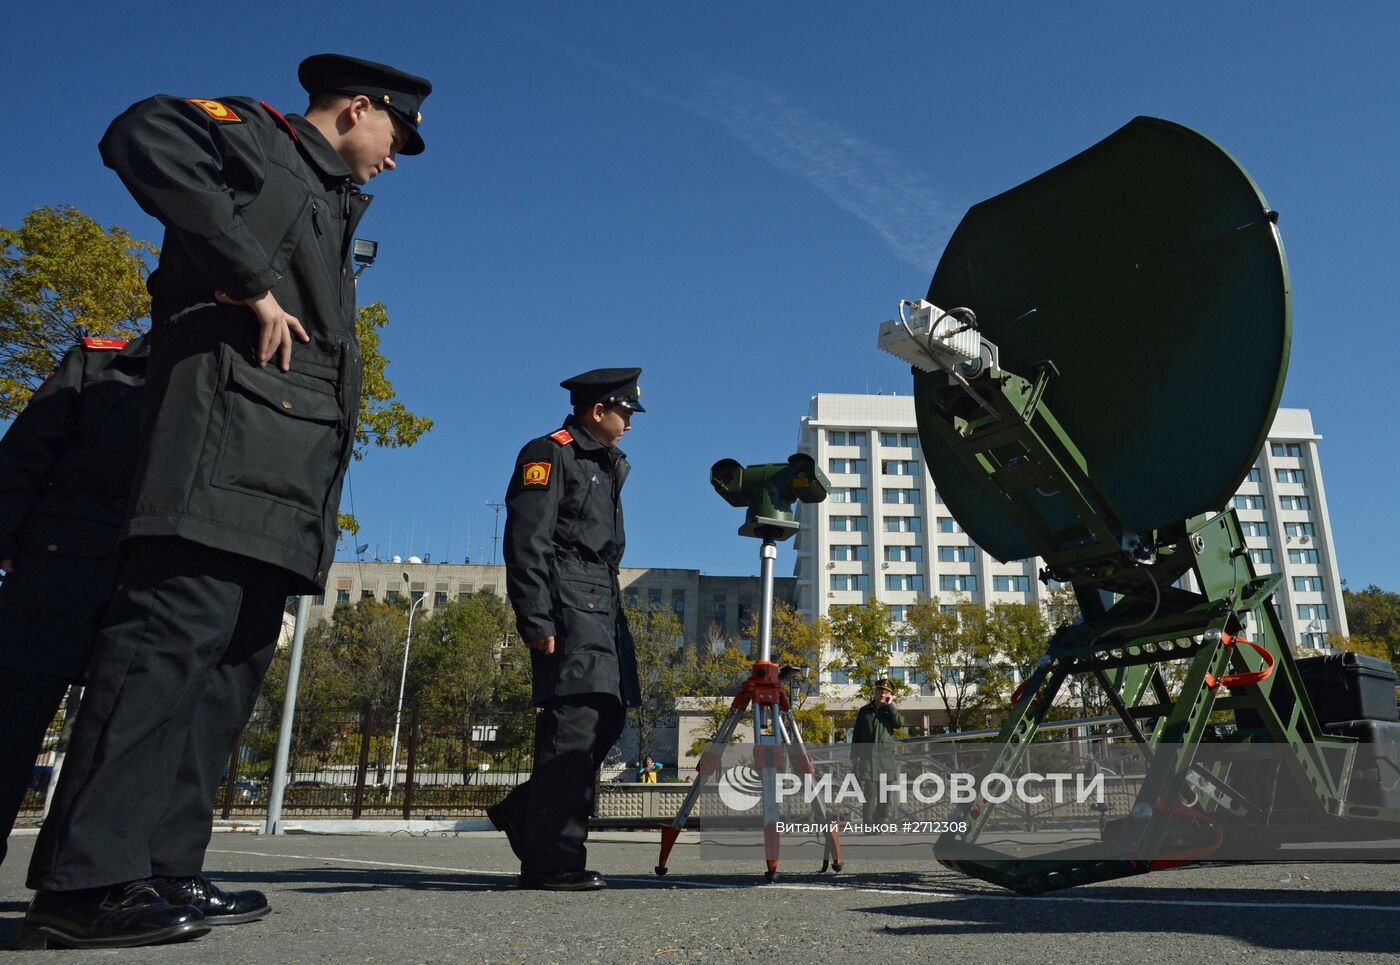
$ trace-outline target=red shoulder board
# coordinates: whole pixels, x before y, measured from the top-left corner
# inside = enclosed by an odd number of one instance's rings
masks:
[[[81,341],[85,348],[92,350],[100,350],[115,351],[120,350],[126,346],[127,340],[115,338],[102,338],[84,337]]]
[[[562,446],[570,444],[574,438],[570,432],[566,429],[561,429],[556,432],[548,436],[557,443]]]
[[[290,135],[294,141],[299,141],[298,135],[289,122],[282,114],[265,101],[259,101],[259,103]]]

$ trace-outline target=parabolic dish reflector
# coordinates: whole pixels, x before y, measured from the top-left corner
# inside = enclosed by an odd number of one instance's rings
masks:
[[[1083,453],[1089,474],[1130,531],[1143,534],[1225,506],[1243,481],[1270,430],[1287,370],[1291,324],[1288,271],[1274,216],[1249,174],[1211,139],[1173,122],[1140,116],[1093,147],[1029,181],[969,209],[937,265],[927,299],[939,307],[972,307],[984,337],[999,346],[1001,368],[1033,380],[1039,361],[1050,359],[1059,371],[1046,390],[1045,402]],[[916,406],[928,469],[946,505],[973,540],[1001,561],[1035,556],[1036,550],[926,424],[934,386],[947,383],[944,375],[915,372]]]

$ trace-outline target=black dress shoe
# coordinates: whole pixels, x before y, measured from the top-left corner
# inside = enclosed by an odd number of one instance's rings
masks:
[[[36,893],[16,936],[16,949],[72,948],[116,948],[155,945],[197,938],[209,932],[209,925],[198,909],[185,905],[172,905],[144,881],[99,888],[60,892],[43,890]]]
[[[524,890],[573,891],[593,891],[607,889],[606,881],[597,872],[589,870],[551,873],[538,873],[522,872],[519,879],[519,888]]]
[[[221,890],[202,875],[187,877],[160,877],[149,879],[149,885],[163,898],[170,903],[188,905],[198,909],[210,926],[243,923],[259,920],[270,914],[270,908],[264,893],[254,890],[228,892]]]
[[[500,803],[486,809],[486,815],[496,829],[505,833],[511,849],[517,858],[523,861],[524,857],[524,838],[522,829],[518,827],[512,816]]]

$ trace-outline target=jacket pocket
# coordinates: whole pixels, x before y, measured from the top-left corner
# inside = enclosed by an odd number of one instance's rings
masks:
[[[616,621],[614,596],[609,584],[564,576],[559,579],[558,588],[559,610],[556,621],[558,636],[562,638],[562,648],[566,657],[592,652],[611,654],[615,648]]]
[[[225,361],[223,433],[212,474],[211,484],[278,502],[320,516],[328,490],[339,470],[344,430],[337,383],[294,372],[255,368],[229,351]]]

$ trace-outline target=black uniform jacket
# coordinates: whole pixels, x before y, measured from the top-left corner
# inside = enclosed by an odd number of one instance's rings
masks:
[[[551,656],[532,649],[533,699],[537,705],[556,697],[595,693],[617,694],[626,706],[639,706],[640,696],[634,647],[623,609],[617,574],[626,543],[620,493],[630,468],[622,451],[598,443],[571,416],[560,431],[531,441],[521,450],[506,494],[507,516],[504,547],[508,592],[522,640],[531,641],[554,635],[556,648]]]
[[[74,347],[0,439],[0,559],[11,559],[15,568],[0,587],[0,666],[46,673],[76,681],[85,674],[96,632],[115,588],[118,565],[117,544],[136,461],[142,389],[148,354],[147,337],[126,344],[120,351]]]
[[[361,368],[355,335],[355,305],[350,253],[353,231],[370,200],[351,181],[349,169],[323,136],[303,117],[284,118],[255,101],[235,96],[207,102],[160,96],[136,104],[114,121],[101,142],[101,153],[142,207],[166,227],[159,265],[151,276],[153,337],[143,440],[125,536],[173,536],[268,561],[303,578],[294,593],[322,587],[335,546],[337,508],[359,411]],[[312,342],[295,346],[290,373],[254,364],[257,326],[248,308],[217,304],[215,290],[240,298],[268,290],[303,324]]]

